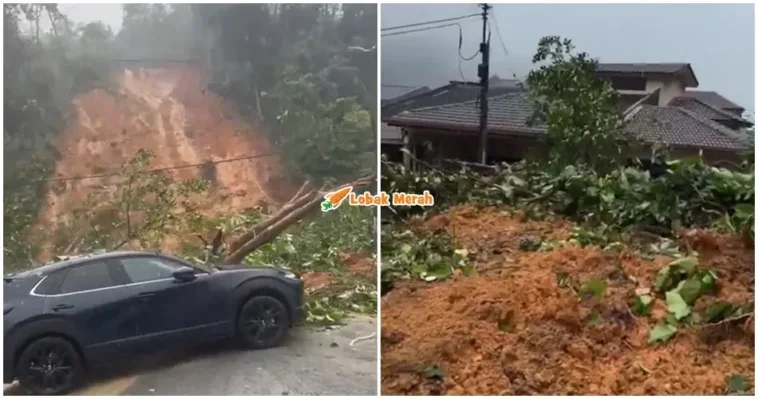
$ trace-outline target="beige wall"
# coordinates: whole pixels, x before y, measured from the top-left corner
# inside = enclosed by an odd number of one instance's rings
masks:
[[[660,89],[659,104],[661,106],[665,105],[675,97],[683,95],[685,91],[684,83],[677,79],[673,80],[665,80],[667,81],[660,80],[648,79],[646,85],[646,92],[651,93],[657,89]]]

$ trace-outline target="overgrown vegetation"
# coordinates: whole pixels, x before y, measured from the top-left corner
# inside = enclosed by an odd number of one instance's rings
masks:
[[[553,36],[548,36],[541,39],[532,61],[538,68],[529,72],[527,79],[527,86],[534,103],[534,121],[547,126],[543,146],[532,153],[533,161],[540,163],[543,169],[558,173],[570,165],[581,165],[602,174],[618,167],[629,154],[630,143],[622,131],[623,124],[617,112],[617,95],[608,82],[597,78],[595,71],[597,62],[586,53],[575,53],[571,40]]]
[[[71,99],[77,94],[90,89],[109,87],[110,64],[104,61],[107,56],[102,45],[113,36],[102,24],[75,26],[59,12],[56,4],[3,4],[4,35],[4,138],[4,263],[11,266],[30,261],[40,249],[34,240],[27,239],[28,230],[39,210],[43,196],[45,180],[50,174],[59,155],[53,145],[56,132],[60,130],[72,114]],[[41,23],[51,26],[48,30],[40,29]]]
[[[304,176],[314,182],[329,180],[343,181],[372,171],[376,161],[376,44],[376,5],[368,4],[248,4],[244,6],[232,5],[195,5],[192,12],[212,31],[214,53],[213,78],[209,87],[223,96],[234,100],[242,111],[263,128],[286,157],[287,166],[296,177]]]

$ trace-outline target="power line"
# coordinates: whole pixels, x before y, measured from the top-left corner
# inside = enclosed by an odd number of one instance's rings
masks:
[[[397,26],[386,28],[381,29],[382,32],[386,31],[395,30],[413,27],[419,26],[439,23],[443,22],[447,22],[459,20],[474,17],[479,17],[479,14],[471,14],[469,15],[463,16],[444,19],[431,21],[422,22],[404,25]]]
[[[397,32],[382,34],[381,37],[385,37],[405,34],[418,32],[436,29],[453,26],[458,26],[460,29],[460,24],[456,23],[450,23],[452,24],[447,24],[430,27],[416,29],[399,32]]]
[[[242,156],[220,160],[214,161],[206,161],[201,163],[167,167],[148,170],[147,172],[153,172],[151,173],[182,169],[200,167],[210,164],[218,164],[232,162],[242,160],[246,160],[255,159],[279,155],[278,151],[273,153],[259,154],[247,156]],[[91,175],[56,178],[51,178],[32,180],[37,182],[42,181],[67,181],[82,180],[118,176],[121,174],[113,171],[113,173],[107,173]]]
[[[508,56],[508,52],[501,35],[499,28],[499,24],[495,14],[494,8],[493,8],[491,13],[492,19],[493,19],[495,23],[494,24],[496,34],[499,42],[506,56],[507,54]]]

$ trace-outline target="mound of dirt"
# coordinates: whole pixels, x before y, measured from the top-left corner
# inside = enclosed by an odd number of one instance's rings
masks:
[[[150,167],[155,169],[198,164],[232,158],[275,153],[274,148],[266,137],[243,120],[233,106],[220,97],[205,89],[201,70],[190,66],[172,66],[164,68],[125,70],[118,76],[118,85],[114,91],[94,90],[80,95],[73,102],[75,113],[65,131],[58,135],[56,146],[60,156],[54,175],[60,178],[112,173],[142,149],[150,150],[157,155]],[[213,181],[210,191],[196,198],[205,214],[221,214],[249,208],[264,203],[276,205],[291,198],[296,187],[285,178],[278,155],[214,164],[206,167],[191,167],[169,171],[175,179],[203,178]],[[48,187],[46,202],[36,224],[48,231],[54,230],[59,221],[82,204],[89,192],[111,188],[118,183],[113,177],[52,182]]]
[[[736,328],[714,340],[712,332],[694,327],[683,327],[668,343],[652,345],[647,343],[650,330],[661,315],[666,313],[665,304],[656,299],[652,317],[637,317],[628,307],[638,287],[650,287],[658,271],[672,259],[662,256],[649,261],[629,251],[611,253],[590,247],[565,246],[548,252],[522,252],[520,242],[531,237],[565,238],[571,226],[565,221],[534,222],[493,209],[458,207],[439,217],[449,218],[449,223],[432,222],[432,228],[445,228],[463,246],[476,251],[474,262],[477,276],[469,278],[458,276],[449,281],[431,284],[408,283],[399,285],[382,299],[382,395],[420,395],[439,394],[462,395],[673,395],[724,394],[726,377],[736,374],[753,379],[754,357],[752,329]],[[717,299],[743,303],[753,299],[754,251],[743,247],[740,239],[699,231],[684,238],[700,253],[700,265],[716,272],[721,288]],[[598,278],[606,282],[604,297],[578,296],[569,281],[580,283]],[[710,301],[705,297],[698,300],[695,309],[702,310]]]

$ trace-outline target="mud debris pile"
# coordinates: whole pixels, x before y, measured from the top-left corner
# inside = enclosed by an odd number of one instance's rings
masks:
[[[518,249],[521,237],[567,238],[571,225],[564,221],[535,222],[493,209],[476,209],[461,205],[426,222],[422,228],[445,229],[459,245],[476,254],[473,260],[477,275],[472,277],[459,276],[441,283],[400,283],[382,299],[382,393],[389,395],[535,395],[676,395],[725,394],[725,379],[735,374],[754,380],[754,347],[752,326],[740,326],[714,338],[715,332],[693,326],[680,329],[674,338],[664,344],[648,345],[649,331],[667,308],[657,299],[650,317],[638,317],[628,308],[637,287],[651,287],[657,272],[673,259],[662,255],[649,260],[625,248],[616,254],[591,247],[564,246],[545,252],[526,252]],[[715,298],[743,303],[753,300],[754,250],[745,248],[738,237],[726,237],[706,231],[691,231],[680,240],[699,252],[700,264],[718,274],[721,289]],[[583,298],[562,283],[561,276],[577,281],[603,279],[607,284],[602,298]],[[694,306],[696,311],[709,304],[704,297]]]

